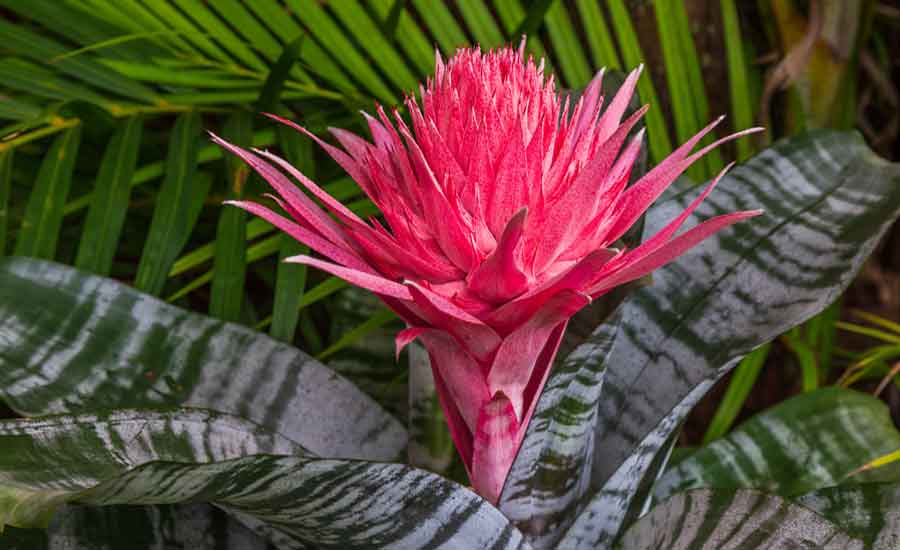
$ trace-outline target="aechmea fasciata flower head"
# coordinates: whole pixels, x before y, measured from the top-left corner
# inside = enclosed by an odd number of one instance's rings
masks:
[[[266,151],[247,151],[213,136],[215,141],[250,164],[276,190],[283,216],[253,201],[232,203],[265,219],[324,257],[297,256],[288,260],[313,266],[377,294],[409,327],[396,335],[398,349],[415,339],[422,341],[430,356],[435,382],[453,439],[477,492],[496,503],[570,317],[592,300],[667,263],[718,230],[760,212],[739,212],[712,218],[677,235],[680,226],[717,183],[718,176],[685,211],[650,239],[631,250],[617,247],[619,239],[686,168],[722,140],[690,153],[716,123],[709,125],[632,185],[627,185],[642,143],[643,131],[627,139],[648,106],[624,118],[641,70],[633,71],[610,102],[601,97],[601,72],[573,105],[557,93],[555,82],[519,48],[483,52],[478,48],[460,50],[446,63],[437,55],[435,74],[420,90],[421,100],[406,98],[411,128],[395,110],[390,117],[379,105],[374,116],[365,114],[372,141],[340,129],[330,129],[342,148],[331,146],[293,122],[269,115],[315,139],[382,211],[384,220],[362,220],[284,160]],[[328,213],[319,208],[309,195],[324,203]]]

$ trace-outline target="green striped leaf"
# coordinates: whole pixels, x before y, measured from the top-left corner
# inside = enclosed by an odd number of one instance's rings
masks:
[[[886,404],[877,398],[850,390],[834,387],[800,395],[769,409],[745,422],[725,437],[696,451],[663,475],[654,486],[654,497],[661,500],[676,492],[696,488],[732,489],[753,488],[789,497],[848,482],[855,483],[879,471],[873,469],[856,476],[863,466],[900,448],[900,432],[895,428]]]
[[[441,547],[503,549],[528,549],[522,536],[499,511],[473,493],[434,474],[397,464],[303,457],[292,443],[239,419],[201,411],[181,410],[166,413],[126,412],[97,415],[53,417],[0,423],[0,445],[10,451],[0,456],[0,509],[10,514],[9,523],[20,525],[41,525],[62,502],[98,505],[208,502],[263,523],[286,538],[283,547],[335,549],[362,548],[420,549]]]
[[[5,550],[52,550],[62,548],[69,550],[155,549],[228,550],[275,550],[276,546],[271,544],[252,530],[223,511],[206,503],[178,505],[89,507],[81,505],[65,505],[55,514],[47,529],[21,529],[6,527],[0,537]]]
[[[227,460],[258,453],[282,455],[302,454],[304,449],[285,437],[267,432],[252,423],[232,416],[192,409],[179,409],[166,412],[123,410],[108,413],[0,421],[0,440],[5,451],[0,458],[0,508],[3,512],[1,526],[7,524],[19,527],[45,527],[58,506],[72,501],[79,491],[95,486],[128,470],[152,461],[203,463]]]
[[[696,220],[735,210],[762,208],[765,214],[720,233],[654,274],[652,286],[639,290],[623,306],[623,324],[608,360],[594,440],[604,442],[593,450],[592,485],[600,487],[566,535],[569,547],[606,547],[629,517],[634,517],[644,504],[637,496],[649,484],[664,461],[664,450],[674,430],[697,400],[748,352],[826,308],[849,283],[886,229],[900,213],[900,168],[875,156],[856,133],[818,132],[778,143],[728,175],[697,212]],[[649,212],[645,235],[652,235],[697,193],[674,193]]]
[[[691,550],[703,548],[722,550],[748,550],[812,548],[824,550],[864,550],[864,541],[852,537],[839,526],[813,511],[777,496],[749,490],[735,491],[717,491],[702,489],[676,495],[652,510],[628,530],[616,546],[617,550]]]
[[[900,547],[900,485],[893,483],[868,483],[858,485],[834,487],[811,492],[796,499],[797,503],[820,514],[841,527],[849,534],[862,540],[867,548],[874,550],[890,550]]]
[[[71,184],[73,172],[81,137],[81,127],[77,126],[65,131],[56,138],[44,157],[36,180],[30,194],[15,249],[15,255],[30,256],[51,259],[56,255],[56,249],[63,218],[63,206],[67,198]]]
[[[167,406],[186,406],[208,408],[241,416],[292,439],[320,456],[389,460],[401,455],[407,435],[401,425],[349,382],[296,349],[248,329],[185,311],[111,280],[90,275],[53,263],[14,257],[0,262],[0,388],[0,395],[10,407],[24,415],[88,411],[100,408]]]
[[[393,313],[386,309],[376,296],[357,287],[350,287],[338,294],[328,303],[331,320],[330,330],[324,334],[319,349],[314,352],[319,360],[327,360],[327,365],[349,379],[375,399],[386,409],[402,415],[406,412],[402,404],[407,398],[405,362],[398,360],[394,337],[405,326]],[[306,309],[301,314],[301,330],[307,345],[316,337],[308,332],[317,327],[313,322],[304,328],[304,317],[312,321],[312,310]]]
[[[187,237],[189,225],[189,213],[192,196],[191,190],[197,163],[197,155],[200,127],[200,115],[194,111],[179,116],[171,135],[170,144],[165,166],[165,178],[157,196],[157,202],[135,279],[135,286],[143,291],[156,295],[161,294],[168,273],[177,257]]]
[[[857,135],[824,131],[777,144],[726,176],[687,226],[720,213],[763,207],[765,214],[722,232],[654,274],[652,284],[635,292],[621,307],[622,322],[609,349],[610,327],[600,327],[572,357],[583,364],[585,384],[598,384],[594,371],[604,369],[597,410],[576,392],[564,397],[567,423],[555,455],[541,467],[559,475],[556,491],[546,483],[537,491],[515,465],[501,498],[501,508],[536,541],[554,541],[568,528],[562,548],[609,548],[620,529],[643,507],[642,495],[665,460],[665,450],[675,429],[697,400],[748,352],[815,314],[847,286],[886,228],[900,211],[900,169],[875,157]],[[652,235],[696,196],[696,191],[674,191],[648,212],[645,235]],[[535,421],[521,448],[539,447],[546,434]],[[537,405],[540,412],[555,399],[549,389]],[[586,442],[565,436],[592,431]],[[555,373],[548,382],[548,389],[558,385]],[[586,508],[570,528],[576,510]]]
[[[531,536],[535,548],[552,548],[561,531],[570,521],[590,479],[591,458],[594,443],[592,433],[597,415],[606,363],[621,324],[621,312],[617,312],[593,334],[588,342],[580,346],[555,368],[542,393],[521,448],[506,483],[500,502],[501,510]]]
[[[77,268],[103,275],[109,274],[129,204],[131,182],[137,162],[143,127],[143,121],[138,117],[132,117],[119,124],[105,151],[94,187],[92,200],[83,229],[75,262]]]

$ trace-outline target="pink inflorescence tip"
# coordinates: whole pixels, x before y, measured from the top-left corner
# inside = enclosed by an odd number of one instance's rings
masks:
[[[721,173],[682,214],[644,243],[628,251],[614,245],[688,165],[723,141],[748,133],[736,134],[690,153],[718,121],[706,127],[631,186],[627,185],[642,142],[643,130],[627,138],[646,111],[646,106],[624,117],[641,71],[633,71],[605,108],[599,73],[573,105],[558,95],[553,77],[545,78],[542,65],[524,57],[523,49],[504,48],[485,53],[474,48],[460,50],[446,64],[438,54],[434,76],[421,89],[421,101],[406,98],[411,127],[394,110],[392,118],[378,105],[375,116],[365,115],[372,141],[340,129],[330,129],[341,148],[330,145],[291,121],[268,115],[304,133],[321,145],[382,211],[385,223],[364,221],[281,158],[263,151],[246,151],[213,135],[213,140],[244,160],[273,186],[286,217],[254,202],[231,203],[262,217],[324,257],[299,256],[289,259],[321,269],[379,295],[409,326],[397,336],[397,349],[419,338],[430,354],[434,378],[453,439],[477,492],[496,503],[521,442],[569,318],[590,301],[665,264],[720,229],[760,212],[738,212],[715,217],[677,235],[679,228],[720,179]],[[315,197],[328,209],[328,214],[311,199]]]

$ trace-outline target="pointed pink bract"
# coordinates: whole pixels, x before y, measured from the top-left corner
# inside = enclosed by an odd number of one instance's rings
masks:
[[[294,221],[253,203],[233,203],[271,222],[331,261],[302,256],[288,259],[322,269],[379,295],[410,326],[396,336],[397,350],[419,338],[429,352],[437,390],[455,443],[477,492],[496,503],[525,433],[569,318],[596,296],[654,270],[722,228],[760,212],[738,212],[710,219],[676,236],[678,229],[715,185],[714,181],[688,208],[661,231],[633,250],[618,250],[617,240],[688,166],[713,146],[751,131],[734,134],[692,155],[691,151],[718,121],[706,127],[631,187],[627,186],[644,132],[626,140],[647,106],[624,118],[642,69],[632,72],[613,99],[604,101],[599,73],[575,103],[560,98],[553,80],[519,48],[483,52],[478,48],[460,50],[446,63],[437,55],[435,76],[422,87],[420,101],[407,97],[411,126],[394,110],[393,119],[378,105],[375,116],[365,115],[373,143],[342,129],[330,129],[343,149],[328,144],[295,123],[273,115],[268,116],[309,135],[348,173],[383,213],[385,224],[363,221],[287,162],[265,151],[249,152],[215,137],[215,141],[249,163],[279,194],[278,202]],[[332,216],[317,207],[311,197],[320,200]],[[294,179],[313,196],[309,197],[290,180]]]

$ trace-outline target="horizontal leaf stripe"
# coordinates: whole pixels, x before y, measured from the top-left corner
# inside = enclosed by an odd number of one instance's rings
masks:
[[[837,525],[808,509],[775,496],[749,491],[730,492],[726,491],[697,490],[675,496],[661,504],[629,529],[616,546],[617,550],[685,550],[699,548],[714,548],[724,550],[744,550],[768,548],[803,548],[863,550],[863,542],[850,536]]]
[[[896,216],[900,198],[896,188],[897,168],[873,160],[857,136],[824,132],[777,145],[728,175],[701,209],[698,218],[733,208],[739,197],[773,203],[775,212],[729,230],[654,275],[654,285],[635,294],[625,312],[625,326],[614,345],[600,406],[600,420],[595,438],[605,442],[594,456],[595,483],[611,485],[627,492],[639,483],[653,456],[696,399],[744,353],[820,309],[847,284],[891,218]],[[607,547],[627,510],[640,503],[610,503],[599,494],[571,531],[563,548],[577,548],[582,543]],[[666,219],[665,213],[679,209],[679,199],[669,199],[651,213],[646,232]],[[870,223],[872,211],[884,213],[876,224]],[[729,294],[738,287],[744,293],[732,302]],[[665,379],[666,395],[652,384]],[[618,506],[622,516],[607,511]],[[736,338],[726,336],[726,331],[742,335]],[[697,287],[693,281],[713,281]],[[602,508],[604,520],[597,519]]]
[[[0,395],[17,410],[30,415],[126,406],[188,405],[213,408],[241,415],[300,442],[319,455],[343,457],[368,457],[385,460],[396,458],[405,446],[405,431],[399,423],[351,384],[296,349],[245,328],[193,314],[168,305],[111,280],[93,277],[56,264],[13,258],[0,264]],[[40,293],[42,308],[35,308],[31,299]]]

